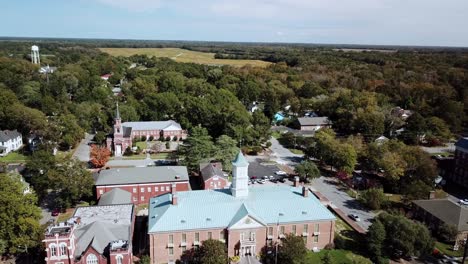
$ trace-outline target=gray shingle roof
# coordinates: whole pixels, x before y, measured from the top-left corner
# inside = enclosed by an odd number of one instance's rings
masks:
[[[298,118],[298,120],[301,126],[316,126],[330,124],[332,123],[328,120],[328,117],[301,117],[303,118]]]
[[[459,231],[468,231],[468,208],[467,208],[447,199],[435,199],[433,200],[418,200],[414,201],[414,205],[415,204],[429,213],[435,217],[448,224],[455,225]]]
[[[200,170],[203,180],[205,181],[215,176],[222,177],[224,178],[224,174],[221,168],[222,168],[220,163],[202,163],[204,164],[200,164]]]
[[[17,137],[21,137],[21,133],[20,133],[16,130],[0,130],[0,142],[6,142],[12,139],[16,139]]]
[[[124,127],[130,127],[134,130],[182,130],[180,124],[172,120],[167,120],[169,121],[155,121],[135,122],[126,122],[122,123],[123,128]]]
[[[96,176],[96,186],[107,185],[133,184],[138,183],[148,183],[169,182],[188,181],[188,174],[186,166],[159,166],[157,167],[145,167],[123,168],[103,170]]]
[[[132,202],[131,198],[132,194],[131,193],[120,188],[115,188],[110,191],[105,193],[100,197],[98,205],[110,205],[123,204],[127,204]]]
[[[468,151],[468,137],[464,137],[466,138],[462,138],[458,140],[455,144],[456,147],[461,147],[459,148],[467,149]]]

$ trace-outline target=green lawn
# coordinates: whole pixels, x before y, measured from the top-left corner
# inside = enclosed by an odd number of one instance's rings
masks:
[[[315,264],[322,263],[322,259],[327,252],[329,253],[331,257],[333,262],[331,263],[348,264],[346,263],[353,264],[357,263],[362,264],[371,264],[372,262],[368,259],[362,256],[358,255],[346,250],[336,249],[334,250],[321,250],[320,252],[316,253],[313,252],[309,252],[306,258],[306,263]]]
[[[437,241],[436,240],[435,246],[440,252],[446,255],[451,256],[458,257],[462,257],[463,255],[463,247],[459,247],[459,249],[458,251],[454,251],[453,248],[453,244],[447,244]]]
[[[147,147],[147,142],[143,141],[139,141],[141,142],[136,142],[136,146],[143,150],[144,149],[148,148]]]
[[[281,137],[281,133],[277,131],[273,131],[271,135],[273,137],[276,139],[279,139]]]
[[[28,160],[30,158],[26,156],[17,152],[11,152],[6,156],[4,157],[0,157],[0,162],[12,163],[19,162],[24,162]]]
[[[292,148],[287,149],[289,150],[294,154],[302,155],[305,153],[301,150]]]

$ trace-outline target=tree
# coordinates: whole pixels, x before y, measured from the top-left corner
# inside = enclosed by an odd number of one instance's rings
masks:
[[[278,263],[289,264],[295,264],[304,263],[304,260],[307,254],[307,250],[306,246],[302,237],[291,234],[286,234],[285,238],[283,238],[279,247],[279,252],[277,252],[278,256]]]
[[[93,165],[96,168],[100,168],[104,166],[109,160],[111,153],[109,149],[107,147],[103,146],[92,145],[91,150],[90,157],[90,161]]]
[[[203,241],[202,245],[199,250],[198,255],[199,262],[205,264],[223,264],[227,263],[228,259],[227,253],[227,249],[225,244],[218,240],[209,239],[204,241]]]
[[[252,115],[252,122],[253,126],[250,130],[253,141],[252,143],[255,145],[259,145],[265,142],[270,138],[271,134],[270,127],[271,127],[271,123],[269,119],[260,111],[255,111]]]
[[[208,135],[208,131],[204,128],[199,126],[198,127],[194,127],[189,136],[186,140],[184,144],[179,146],[179,155],[182,159],[182,163],[189,167],[192,170],[196,170],[201,162],[210,160],[212,158],[216,155],[216,148],[212,140],[212,137]]]
[[[436,233],[437,237],[443,241],[443,242],[450,243],[455,241],[458,233],[457,227],[455,226],[456,225],[443,223],[444,224],[439,225],[436,231]]]
[[[47,173],[55,167],[57,162],[56,157],[49,152],[44,150],[35,151],[26,164],[26,174],[25,174],[34,188],[40,200],[46,195],[48,190],[50,187],[50,183],[47,177]]]
[[[232,167],[231,161],[235,158],[236,154],[239,152],[239,148],[237,146],[237,142],[229,136],[223,135],[216,139],[216,156],[215,154],[216,159],[221,161],[223,165],[223,169],[227,171],[231,171]]]
[[[0,174],[0,206],[2,209],[0,213],[0,240],[5,242],[5,253],[17,254],[29,248],[39,245],[43,230],[40,226],[39,221],[41,217],[40,210],[37,205],[37,196],[33,193],[23,194],[24,187],[23,183],[19,180],[20,175],[12,174]]]
[[[387,199],[382,189],[372,188],[361,192],[361,193],[359,197],[361,202],[368,207],[373,210],[379,210],[386,203]]]
[[[321,259],[322,262],[320,263],[325,264],[333,264],[334,262],[332,258],[332,256],[331,256],[329,251],[326,251],[324,255]]]
[[[382,263],[382,254],[383,254],[382,250],[386,236],[386,233],[385,228],[382,223],[378,220],[376,220],[369,228],[367,235],[367,248],[372,257],[372,260],[376,263]]]
[[[308,160],[302,162],[296,166],[295,171],[301,178],[309,180],[313,180],[319,177],[320,177],[320,172],[316,165],[312,162]]]

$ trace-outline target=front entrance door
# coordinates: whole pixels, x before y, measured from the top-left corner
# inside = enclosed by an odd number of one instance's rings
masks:
[[[122,156],[122,145],[116,145],[115,152],[115,156]]]

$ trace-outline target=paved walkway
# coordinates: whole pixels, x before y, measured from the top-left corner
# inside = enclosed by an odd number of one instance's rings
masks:
[[[260,264],[262,263],[253,256],[243,256],[245,257],[241,257],[239,264]]]
[[[95,135],[86,133],[85,136],[84,140],[83,138],[82,140],[73,154],[73,157],[83,162],[88,162],[90,158],[90,149],[89,142],[91,142]]]

